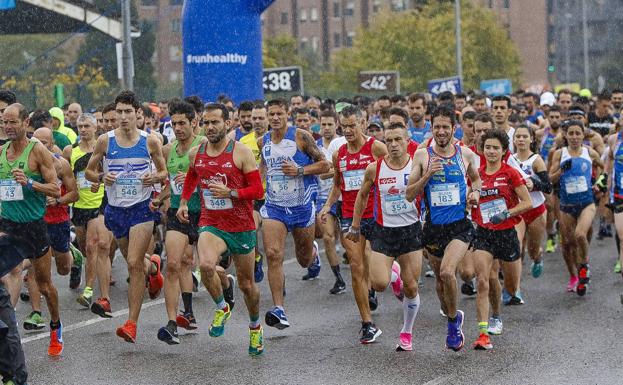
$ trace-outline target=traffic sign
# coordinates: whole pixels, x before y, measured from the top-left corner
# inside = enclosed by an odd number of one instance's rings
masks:
[[[567,89],[571,91],[571,92],[578,93],[580,92],[581,87],[580,83],[563,83],[565,84],[560,84],[554,87],[554,89],[555,93],[559,93],[562,89]]]
[[[451,77],[439,79],[428,80],[428,91],[435,97],[444,92],[449,91],[453,94],[460,93],[462,90],[462,82],[459,76],[455,76]]]
[[[504,95],[508,95],[512,93],[512,81],[509,79],[493,79],[491,80],[485,80],[481,81],[480,86],[480,90],[486,92],[487,95],[492,96]]]
[[[302,70],[300,66],[292,66],[290,67],[284,67],[264,69],[263,74],[263,86],[264,92],[277,93],[287,93],[294,92],[302,94],[304,92]]]
[[[359,92],[392,92],[397,94],[400,93],[400,76],[399,71],[362,71],[358,73]]]

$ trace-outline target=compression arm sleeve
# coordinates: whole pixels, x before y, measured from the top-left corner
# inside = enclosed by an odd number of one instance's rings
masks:
[[[184,182],[181,198],[187,201],[191,198],[191,196],[196,190],[199,180],[199,178],[194,167],[190,167],[186,175]]]
[[[552,192],[552,186],[547,171],[542,171],[537,173],[536,172],[536,177],[531,177],[534,185],[533,191],[540,191],[548,194]]]
[[[258,170],[254,170],[244,175],[247,183],[247,187],[243,188],[237,189],[238,199],[243,200],[258,200],[262,198],[264,193],[260,174]]]

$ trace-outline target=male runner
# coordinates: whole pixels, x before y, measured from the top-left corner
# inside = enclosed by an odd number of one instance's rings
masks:
[[[372,321],[370,302],[376,303],[376,297],[373,291],[369,292],[368,261],[369,257],[366,251],[366,240],[370,241],[374,225],[372,196],[370,196],[362,216],[361,226],[352,226],[354,207],[358,192],[362,185],[366,168],[371,163],[387,154],[386,146],[372,137],[366,137],[363,133],[365,121],[359,108],[354,106],[346,106],[339,114],[340,124],[347,142],[338,149],[332,156],[335,173],[333,187],[320,213],[321,217],[325,222],[329,212],[341,194],[343,200],[341,207],[342,212],[341,231],[350,233],[350,239],[344,239],[343,243],[350,261],[353,291],[360,314],[362,322],[360,333],[360,343],[365,344],[373,343],[381,335],[382,331],[376,327]],[[360,242],[355,242],[351,240],[355,235]]]
[[[373,188],[375,223],[370,243],[373,251],[370,256],[369,274],[372,286],[376,291],[383,291],[392,280],[394,259],[399,262],[404,296],[402,301],[403,313],[403,325],[396,351],[412,351],[412,329],[420,304],[418,289],[418,279],[421,273],[422,257],[422,234],[416,202],[407,202],[405,195],[413,161],[407,150],[410,139],[405,127],[400,124],[392,124],[385,131],[385,141],[389,154],[368,165],[365,171],[364,179],[356,200],[352,223],[353,228],[360,228],[361,218],[370,192]],[[349,232],[348,239],[357,242],[359,238]]]
[[[47,203],[46,212],[43,219],[46,223],[47,231],[56,265],[57,273],[63,276],[69,274],[73,263],[74,257],[79,258],[83,257],[78,253],[70,252],[70,225],[68,204],[75,202],[78,198],[78,194],[75,179],[68,162],[58,154],[54,153],[54,144],[51,129],[43,127],[34,131],[34,137],[40,141],[50,152],[54,157],[54,167],[56,171],[61,192],[61,196],[57,198],[46,197]],[[32,311],[24,322],[24,329],[29,330],[44,328],[44,323],[41,317],[40,294],[33,272],[29,270],[29,282],[28,289],[31,301]]]
[[[191,166],[186,176],[177,216],[184,223],[189,223],[189,214],[188,201],[198,186],[201,192],[201,217],[199,221],[199,233],[198,250],[202,280],[217,306],[214,319],[209,329],[209,336],[218,337],[223,334],[226,321],[231,317],[231,308],[224,298],[220,279],[216,273],[216,266],[222,254],[229,250],[233,255],[239,286],[244,295],[250,319],[249,328],[250,343],[248,351],[250,355],[260,355],[263,351],[263,332],[259,318],[259,289],[254,281],[253,274],[255,255],[255,227],[252,200],[261,198],[263,194],[261,179],[253,153],[245,146],[225,136],[231,123],[227,108],[219,104],[207,104],[203,115],[205,134],[209,141],[191,149],[189,156]]]
[[[283,308],[284,301],[283,297],[284,283],[283,262],[286,234],[291,231],[294,239],[296,259],[303,268],[309,267],[313,262],[317,252],[314,248],[315,197],[317,192],[317,183],[315,175],[323,174],[329,171],[331,165],[325,159],[309,132],[288,126],[286,101],[276,99],[267,103],[270,131],[257,141],[262,154],[262,162],[261,169],[266,179],[266,201],[261,210],[263,221],[263,242],[268,262],[268,276],[274,307],[266,313],[265,318],[267,325],[283,329],[290,326]]]
[[[325,252],[332,271],[336,279],[333,288],[328,292],[331,294],[343,294],[346,290],[346,285],[342,277],[340,270],[340,265],[336,250],[336,233],[340,231],[339,222],[337,215],[337,202],[331,208],[325,221],[319,216],[316,219],[316,226],[320,227],[325,248]],[[331,110],[324,110],[320,116],[320,122],[322,138],[317,141],[317,145],[323,152],[326,158],[331,160],[333,155],[329,148],[330,143],[337,137],[336,130],[338,119],[337,114]],[[323,208],[334,183],[334,170],[332,169],[327,173],[319,176],[319,190],[316,204],[318,213]],[[308,271],[308,274],[312,273]]]
[[[434,143],[431,147],[419,150],[414,154],[413,166],[406,195],[408,201],[412,201],[423,192],[426,209],[426,222],[423,230],[424,244],[430,255],[430,259],[437,281],[436,289],[440,300],[443,313],[447,314],[448,324],[448,333],[446,341],[446,347],[458,352],[464,345],[464,336],[462,330],[464,315],[462,311],[457,309],[457,289],[456,276],[457,266],[467,251],[473,235],[473,227],[466,215],[467,205],[473,206],[478,203],[481,186],[481,182],[475,162],[477,157],[470,149],[452,143],[456,122],[456,116],[453,109],[443,106],[434,111],[432,118],[432,127]],[[466,176],[470,178],[472,191],[468,194]]]
[[[103,214],[100,209],[104,195],[104,186],[100,183],[91,183],[86,179],[85,171],[96,144],[97,123],[95,117],[89,114],[81,114],[77,120],[77,124],[80,141],[76,144],[65,147],[62,154],[70,163],[77,182],[79,198],[73,205],[72,211],[73,215],[72,220],[76,230],[76,236],[79,248],[84,251],[87,261],[85,270],[86,280],[85,288],[76,301],[96,314],[106,318],[112,317],[109,292],[111,265],[109,256],[112,238],[111,232],[105,227]],[[94,282],[97,277],[101,294],[96,301],[92,302]]]
[[[43,219],[46,207],[46,196],[60,198],[60,190],[57,184],[57,177],[52,154],[37,140],[27,138],[26,131],[28,124],[28,112],[23,105],[16,103],[6,107],[3,116],[5,132],[9,140],[0,150],[0,194],[1,208],[0,231],[16,238],[24,243],[24,254],[30,258],[39,290],[46,300],[50,316],[50,342],[47,353],[51,356],[59,356],[63,350],[62,325],[59,314],[58,293],[51,280],[51,257],[52,253],[45,223]],[[13,307],[17,300],[20,286],[19,275],[12,274],[7,285],[11,293]]]
[[[190,330],[197,328],[192,308],[192,291],[182,291],[181,295],[184,306],[184,312],[176,316],[179,302],[180,290],[180,281],[182,274],[190,274],[189,270],[181,268],[189,255],[192,263],[192,249],[188,250],[190,246],[196,243],[198,239],[197,229],[201,207],[199,194],[195,191],[187,202],[188,212],[187,224],[179,221],[176,215],[178,209],[185,177],[189,167],[189,151],[200,144],[202,137],[194,135],[194,130],[197,125],[195,110],[189,103],[178,101],[172,101],[169,106],[172,126],[176,139],[164,147],[163,154],[166,161],[169,183],[167,189],[151,203],[155,206],[160,206],[165,198],[170,195],[170,207],[167,211],[165,246],[167,254],[167,270],[164,283],[165,303],[170,327],[161,328],[158,334],[158,338],[167,343],[178,344],[177,326]]]
[[[129,317],[125,324],[117,329],[116,335],[128,342],[134,343],[136,339],[136,326],[142,303],[146,279],[149,283],[149,292],[151,299],[158,296],[163,284],[163,278],[160,272],[160,259],[156,254],[147,259],[145,254],[150,242],[154,224],[154,216],[149,207],[153,185],[162,182],[166,177],[166,167],[159,140],[136,127],[136,114],[141,105],[132,91],[123,91],[115,99],[115,109],[119,127],[99,137],[95,148],[86,170],[86,178],[92,183],[105,183],[108,203],[105,209],[105,223],[107,228],[111,230],[128,263],[129,283],[128,293]],[[100,173],[97,166],[104,161],[104,172]],[[150,168],[152,160],[156,168],[155,173]]]

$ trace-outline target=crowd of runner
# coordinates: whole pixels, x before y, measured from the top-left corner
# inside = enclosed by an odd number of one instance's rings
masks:
[[[86,113],[80,104],[28,111],[9,90],[0,90],[0,374],[6,383],[23,384],[28,377],[17,324],[28,331],[44,329],[49,318],[49,356],[61,356],[64,346],[62,317],[57,290],[77,290],[75,303],[106,319],[123,303],[111,303],[110,286],[116,283],[110,269],[118,253],[127,261],[129,317],[115,335],[134,344],[145,290],[152,300],[163,294],[167,311],[161,328],[152,334],[168,345],[180,344],[178,329],[195,330],[203,319],[193,313],[193,297],[202,283],[216,307],[208,332],[214,338],[222,335],[236,303],[235,286],[243,296],[249,318],[249,355],[262,355],[264,348],[262,323],[281,330],[290,326],[285,308],[286,282],[283,267],[286,236],[291,232],[296,260],[304,270],[303,281],[317,279],[321,269],[320,240],[335,280],[327,296],[348,292],[340,265],[349,264],[354,298],[361,318],[359,343],[374,343],[382,333],[371,317],[378,305],[377,293],[389,288],[403,307],[403,326],[397,336],[396,351],[412,351],[412,330],[420,306],[419,281],[422,271],[435,278],[441,316],[447,319],[446,347],[457,352],[464,347],[464,312],[458,308],[459,293],[476,297],[475,327],[480,333],[472,348],[492,350],[491,336],[503,333],[502,305],[523,305],[521,290],[522,260],[529,257],[532,277],[542,276],[545,255],[560,246],[569,277],[565,290],[586,296],[591,282],[589,250],[594,219],[598,217],[598,238],[614,237],[619,254],[613,260],[615,273],[621,273],[623,224],[623,135],[620,129],[623,89],[593,96],[586,89],[577,95],[567,90],[539,95],[521,91],[505,96],[442,93],[435,98],[421,93],[335,100],[293,96],[288,100],[246,101],[236,105],[224,96],[209,104],[197,97],[142,104],[131,91],[123,91],[109,104]],[[273,304],[261,317],[259,284],[265,272]],[[27,318],[16,322],[14,310],[20,298],[31,310]],[[68,284],[56,289],[52,275],[68,276]],[[47,305],[47,315],[42,313],[41,296]]]

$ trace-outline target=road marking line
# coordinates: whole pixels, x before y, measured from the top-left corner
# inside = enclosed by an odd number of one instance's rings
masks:
[[[439,385],[443,383],[447,382],[452,379],[452,375],[447,375],[449,376],[445,376],[439,377],[427,382],[424,384],[422,385]]]
[[[87,326],[110,320],[110,318],[97,317],[76,323],[77,324],[68,325],[63,327],[63,331],[64,333],[83,328]],[[23,345],[30,342],[40,340],[49,337],[49,332],[41,332],[22,339],[21,341]],[[161,297],[160,299],[148,302],[142,305],[141,309],[146,309],[154,306],[163,304],[165,300]],[[112,313],[113,318],[129,314],[129,308],[126,308]],[[284,261],[283,265],[288,265],[298,261],[294,258]],[[205,288],[200,288],[199,292],[207,291]]]

